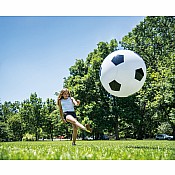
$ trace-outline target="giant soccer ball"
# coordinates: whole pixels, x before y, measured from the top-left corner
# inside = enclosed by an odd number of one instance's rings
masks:
[[[100,69],[100,80],[104,88],[111,94],[118,97],[126,97],[131,95],[135,93],[141,89],[145,81],[146,77],[146,68],[145,64],[143,60],[139,55],[132,51],[128,50],[119,50],[113,52],[106,57],[103,62]]]

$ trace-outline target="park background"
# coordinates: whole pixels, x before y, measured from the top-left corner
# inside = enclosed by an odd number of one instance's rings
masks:
[[[110,136],[110,139],[125,139],[129,138],[141,140],[150,138],[154,139],[157,133],[165,133],[175,137],[174,77],[175,67],[174,53],[175,41],[175,18],[170,16],[126,17],[1,17],[1,35],[2,39],[1,64],[2,77],[1,92],[4,99],[13,99],[17,96],[21,97],[25,96],[25,99],[18,101],[4,101],[0,103],[0,111],[1,141],[11,141],[55,139],[63,136],[67,139],[71,139],[72,133],[72,127],[61,122],[58,109],[56,103],[59,92],[63,87],[67,87],[71,91],[71,95],[75,98],[81,100],[81,105],[76,109],[78,120],[84,124],[89,122],[93,128],[93,139],[102,139],[104,135]],[[99,78],[99,72],[101,64],[106,57],[112,52],[121,49],[127,49],[132,50],[139,54],[145,62],[147,69],[147,76],[146,81],[141,90],[133,95],[126,98],[119,98],[111,95],[103,88]],[[82,54],[86,53],[86,43],[89,50],[88,42],[96,40],[106,33],[112,38],[108,41],[99,41],[93,49],[84,58],[74,58],[75,51],[74,44],[77,49],[76,54],[80,49]],[[132,26],[131,30],[120,39],[121,32],[117,34],[118,39],[115,38],[115,31],[124,30],[122,26],[127,26],[128,22]],[[54,98],[42,98],[38,94],[44,92],[53,94]],[[79,138],[86,139],[84,138],[89,135],[79,130]],[[66,62],[73,63],[69,68],[65,68]],[[31,90],[31,94],[27,97],[25,90],[29,91]],[[65,70],[69,72],[68,76],[62,77],[66,74]],[[67,51],[61,52],[61,51],[66,46]],[[35,90],[39,92],[32,92],[31,88]],[[74,42],[76,38],[80,42]],[[99,28],[93,27],[98,24]],[[87,41],[82,40],[83,36]],[[51,87],[52,92],[49,92]]]
[[[116,15],[121,16],[126,15],[131,16],[131,15],[135,16],[160,15],[173,15],[174,9],[172,1],[166,1],[166,3],[159,3],[156,1],[142,1],[142,3],[139,1],[128,1],[117,2],[111,1],[108,3],[101,2],[99,7],[99,2],[95,1],[86,3],[85,7],[79,2],[70,2],[70,6],[67,6],[67,1],[59,2],[59,5],[50,1],[48,3],[39,1],[35,2],[31,1],[26,3],[18,0],[19,1],[12,2],[6,1],[0,6],[1,10],[0,11],[1,15],[9,16],[10,15],[38,15],[66,15],[101,15],[114,16]],[[116,172],[116,165],[118,166],[117,171],[118,173],[127,174],[140,174],[140,169],[137,168],[140,167],[143,169],[142,174],[146,174],[152,172],[162,174],[169,173],[167,174],[172,174],[172,169],[155,169],[155,167],[162,167],[165,165],[173,167],[173,162],[167,161],[131,161],[97,161],[89,161],[85,164],[90,167],[92,170],[96,170],[96,167],[104,166],[110,167],[110,169],[98,169],[98,173],[103,174],[112,173]],[[21,166],[27,170],[28,174],[35,172],[45,174],[58,172],[54,169],[57,167],[57,161],[44,161],[40,162],[32,161],[22,161],[19,166],[18,161],[5,162],[1,161],[2,171],[7,170],[6,174],[11,174],[15,172],[19,174],[23,174],[23,171],[18,171],[21,170]],[[67,174],[72,173],[72,169],[78,164],[82,167],[85,165],[83,161],[72,161],[68,163],[69,167],[66,172],[59,170],[59,172],[63,172]],[[64,162],[59,162],[59,164],[63,169],[67,167]],[[48,166],[50,169],[38,169],[38,166]],[[123,8],[115,8],[118,7],[125,7],[125,11]],[[84,172],[84,174],[89,174],[89,172]],[[63,7],[58,10],[57,6],[58,7]],[[9,164],[11,168],[9,170]],[[34,168],[28,168],[29,166]],[[144,168],[148,166],[150,168]]]

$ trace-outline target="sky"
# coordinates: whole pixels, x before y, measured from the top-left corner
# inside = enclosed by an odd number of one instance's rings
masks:
[[[16,16],[0,16],[0,99],[1,103],[8,101],[14,102],[29,99],[31,93],[36,93],[44,101],[48,98],[56,99],[55,92],[59,92],[63,87],[64,77],[69,77],[69,68],[74,65],[77,59],[81,59],[86,60],[88,54],[94,50],[99,42],[110,42],[111,39],[116,39],[119,41],[138,24],[145,18],[142,16]]]

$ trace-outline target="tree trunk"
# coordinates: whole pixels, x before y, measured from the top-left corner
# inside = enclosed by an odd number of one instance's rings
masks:
[[[53,124],[51,124],[51,139],[53,142]]]
[[[137,140],[143,140],[143,114],[142,116],[138,127],[137,136]]]
[[[115,134],[116,140],[120,140],[119,135],[119,129],[118,122],[118,118],[117,116],[117,120],[114,127],[115,131]]]
[[[115,120],[114,127],[116,140],[120,140],[119,135],[119,128],[118,115],[115,108],[116,106],[116,99],[117,98],[113,97],[113,113],[115,116]]]
[[[36,141],[38,141],[38,132],[36,131],[35,135],[36,133]]]
[[[145,111],[146,107],[146,103],[144,102],[142,107],[141,105],[141,119],[139,125],[138,130],[137,134],[138,132],[137,139],[138,140],[143,140],[143,126]]]
[[[137,140],[143,140],[143,134],[142,123],[141,123],[138,130]]]
[[[53,142],[53,133],[51,133],[51,139]]]

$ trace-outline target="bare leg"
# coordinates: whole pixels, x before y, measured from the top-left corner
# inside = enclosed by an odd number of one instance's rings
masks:
[[[77,136],[77,131],[78,127],[74,124],[72,124],[73,128],[73,132],[72,136],[73,140],[72,144],[75,144]]]
[[[66,116],[66,121],[67,121],[75,125],[83,130],[86,130],[86,127],[84,126],[76,120],[73,116],[69,115]]]

